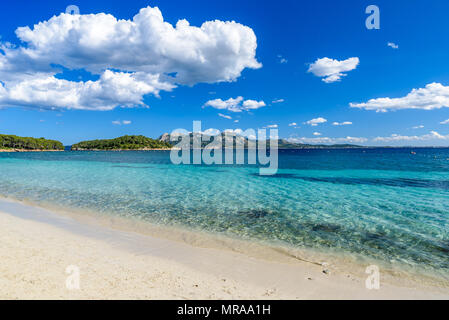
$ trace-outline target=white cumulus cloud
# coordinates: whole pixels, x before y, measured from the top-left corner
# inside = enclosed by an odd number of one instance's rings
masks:
[[[346,72],[356,69],[360,61],[358,57],[355,57],[340,61],[335,59],[331,59],[326,57],[324,58],[318,59],[313,63],[309,66],[308,72],[312,73],[316,76],[323,78],[322,81],[329,83],[340,81],[342,77],[346,76]]]
[[[245,110],[258,109],[262,107],[265,107],[266,105],[264,101],[248,100],[247,100],[243,102],[243,107]]]
[[[6,85],[0,84],[0,105],[8,107],[18,106],[31,107],[37,107],[47,109],[54,109],[61,108],[85,110],[111,110],[119,105],[123,107],[144,106],[143,96],[151,93],[157,95],[160,90],[170,90],[174,87],[168,83],[161,83],[158,76],[149,74],[139,73],[125,73],[106,70],[97,81],[75,82],[57,78],[53,76],[42,76],[31,77],[18,82],[7,83]]]
[[[446,120],[439,123],[444,125],[446,124],[449,124],[449,119]]]
[[[103,13],[80,15],[61,14],[31,27],[21,27],[16,30],[16,35],[24,45],[16,47],[7,43],[0,43],[0,106],[24,106],[44,108],[63,108],[97,110],[109,110],[118,106],[141,106],[145,94],[158,95],[160,90],[169,91],[180,85],[193,85],[199,83],[211,83],[235,81],[246,68],[256,69],[262,67],[255,57],[257,46],[257,39],[252,29],[236,22],[208,21],[199,26],[191,26],[187,20],[179,20],[175,26],[165,21],[160,10],[156,7],[145,7],[130,20],[119,20],[112,15]],[[70,70],[84,69],[99,77],[98,81],[75,82],[55,77],[61,70],[61,66]]]
[[[364,103],[350,103],[350,107],[368,110],[373,110],[377,112],[384,112],[397,110],[410,109],[430,110],[439,109],[445,107],[449,107],[449,86],[445,86],[439,83],[430,83],[424,88],[414,89],[407,95],[405,97],[397,98],[392,98],[386,97],[382,98],[372,99]]]
[[[245,100],[240,96],[236,98],[231,98],[227,100],[217,99],[207,101],[204,105],[204,107],[212,107],[216,109],[223,110],[227,110],[231,112],[239,112],[253,110],[261,108],[266,106],[266,103],[263,101],[249,100]]]
[[[320,124],[326,123],[327,121],[327,119],[321,117],[317,118],[316,118],[308,121],[305,123],[311,126],[318,126]]]

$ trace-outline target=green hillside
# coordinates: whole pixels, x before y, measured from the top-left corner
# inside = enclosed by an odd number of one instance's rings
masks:
[[[119,138],[111,139],[98,140],[86,141],[80,142],[72,146],[72,150],[76,151],[79,150],[134,150],[157,149],[170,149],[172,146],[168,143],[159,140],[155,140],[144,136],[124,136]]]
[[[64,146],[61,142],[53,140],[48,140],[44,138],[21,137],[13,135],[0,135],[0,149],[7,150],[11,149],[12,150],[16,149],[17,150],[31,150],[29,151],[38,150],[64,150]]]

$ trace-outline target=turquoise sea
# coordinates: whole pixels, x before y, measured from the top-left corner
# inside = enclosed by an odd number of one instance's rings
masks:
[[[170,161],[169,152],[159,151],[29,153],[0,153],[0,196],[40,203],[50,203],[69,208],[93,211],[128,218],[135,218],[158,224],[184,226],[190,229],[218,233],[244,239],[285,244],[290,247],[326,250],[359,255],[387,263],[438,271],[449,275],[449,148],[401,149],[375,148],[371,149],[309,150],[280,150],[278,175],[261,177],[257,166],[235,166],[173,165]]]

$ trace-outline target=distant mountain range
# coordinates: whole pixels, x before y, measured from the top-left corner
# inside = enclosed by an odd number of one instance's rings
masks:
[[[294,143],[284,139],[278,139],[278,149],[323,149],[358,148],[363,148],[362,146],[347,144],[323,145],[302,144],[298,143]],[[245,149],[248,148],[249,141],[256,142],[255,140],[250,140],[247,138],[240,135],[225,133],[221,133],[222,143],[223,149],[228,145],[232,145],[234,146],[238,143],[244,146]],[[201,138],[201,148],[203,148],[210,144],[213,140],[215,136],[198,133],[189,133],[190,143],[190,148],[193,148],[193,137]],[[186,134],[176,134],[176,136],[173,136],[173,141],[170,134],[166,133],[159,137],[160,141],[168,143],[175,145],[181,142],[182,138],[186,136]],[[271,146],[270,145],[270,140],[267,140],[267,147]]]

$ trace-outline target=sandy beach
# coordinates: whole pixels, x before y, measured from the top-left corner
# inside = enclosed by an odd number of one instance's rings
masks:
[[[1,199],[0,209],[0,299],[7,299],[415,299],[449,299],[449,289],[420,286],[399,286],[382,282],[380,290],[366,290],[364,278],[331,270],[328,274],[323,273],[323,266],[305,262],[283,263],[254,258],[227,250],[196,247],[176,241],[116,230],[97,225],[82,223],[69,217],[57,215],[47,210]],[[79,270],[79,289],[67,284],[68,278],[73,280],[74,270]]]

